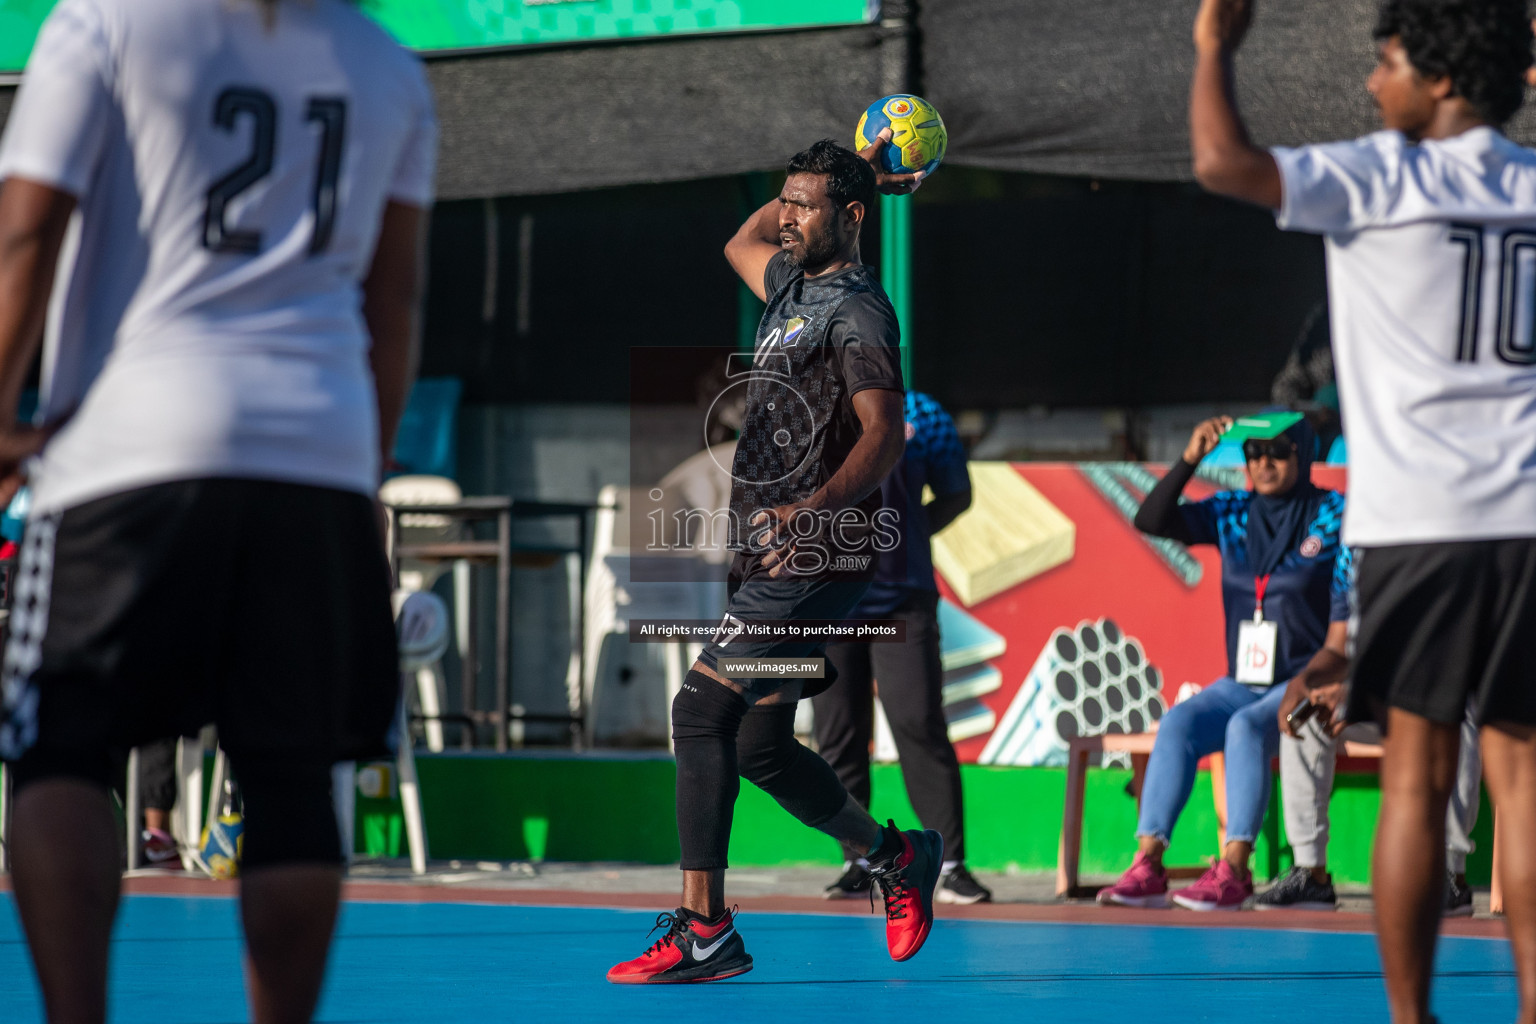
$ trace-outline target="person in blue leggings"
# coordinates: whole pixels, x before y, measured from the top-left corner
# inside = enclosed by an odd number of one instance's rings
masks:
[[[1166,906],[1170,898],[1162,857],[1192,788],[1199,759],[1222,750],[1226,761],[1227,838],[1221,857],[1195,884],[1170,896],[1175,903],[1194,910],[1238,910],[1253,891],[1249,861],[1271,792],[1270,766],[1279,748],[1278,711],[1288,680],[1304,673],[1331,634],[1341,641],[1348,619],[1349,554],[1339,537],[1345,498],[1340,493],[1315,487],[1310,479],[1316,439],[1304,418],[1272,437],[1246,439],[1243,449],[1253,490],[1223,492],[1198,502],[1179,504],[1181,491],[1233,421],[1221,416],[1197,425],[1182,457],[1148,494],[1134,521],[1139,531],[1189,544],[1215,544],[1221,553],[1227,656],[1227,673],[1163,716],[1142,788],[1136,859],[1117,883],[1099,892],[1099,902],[1139,907]]]

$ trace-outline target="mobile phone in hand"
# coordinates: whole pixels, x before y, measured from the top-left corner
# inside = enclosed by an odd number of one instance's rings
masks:
[[[1287,717],[1287,725],[1293,732],[1299,730],[1302,725],[1321,710],[1323,706],[1307,701],[1303,701],[1292,710]]]

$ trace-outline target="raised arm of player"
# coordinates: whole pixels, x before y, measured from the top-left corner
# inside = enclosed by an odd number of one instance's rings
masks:
[[[794,553],[793,545],[781,546],[780,528],[796,513],[802,510],[835,513],[855,505],[880,485],[903,454],[905,443],[904,401],[901,391],[870,387],[852,395],[853,409],[861,424],[862,434],[841,466],[826,484],[805,501],[758,514],[752,525],[764,523],[770,515],[778,525],[764,538],[771,549],[763,560],[773,576],[780,575],[788,558]]]
[[[1232,57],[1246,33],[1253,15],[1253,0],[1203,0],[1194,27],[1194,40],[1197,54],[1190,99],[1190,134],[1195,177],[1206,190],[1278,210],[1282,201],[1282,184],[1279,169],[1271,153],[1252,144],[1237,110],[1233,86]]]
[[[418,368],[420,348],[420,308],[427,213],[419,207],[393,201],[387,203],[373,260],[363,284],[363,312],[371,337],[370,360],[377,392],[381,456],[387,461],[393,449],[397,428]]]
[[[725,254],[732,267],[760,300],[767,301],[764,279],[768,262],[781,248],[780,221],[782,202],[776,197],[750,216],[726,245]],[[919,188],[925,176],[924,172],[893,174],[885,172],[878,161],[878,154],[891,140],[891,131],[887,127],[859,155],[871,164],[876,172],[876,188],[881,193],[895,195],[911,194]]]
[[[780,251],[780,213],[782,206],[780,198],[776,196],[748,218],[725,246],[725,255],[733,268],[760,301],[767,301],[764,278],[767,266],[772,257]]]
[[[45,316],[61,245],[76,201],[72,194],[38,183],[12,177],[0,185],[0,508],[9,503],[22,482],[21,463],[39,451],[56,425],[40,430],[16,424],[19,395],[42,338]]]

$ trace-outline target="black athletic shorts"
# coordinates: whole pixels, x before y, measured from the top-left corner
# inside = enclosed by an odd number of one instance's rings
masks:
[[[1369,548],[1358,552],[1357,589],[1359,612],[1349,715],[1351,721],[1382,720],[1387,707],[1395,707],[1446,725],[1460,722],[1469,706],[1477,724],[1500,721],[1536,725],[1536,542],[1536,538],[1436,543]]]
[[[235,479],[201,479],[146,486],[31,519],[23,542],[0,703],[0,757],[16,762],[18,779],[65,775],[103,782],[127,749],[163,737],[187,734],[212,721],[232,761],[274,758],[299,767],[386,754],[399,685],[388,569],[371,500],[358,493],[279,482]]]
[[[785,574],[774,578],[762,564],[762,556],[737,553],[728,576],[728,605],[717,635],[700,653],[699,660],[718,672],[718,658],[808,658],[822,656],[828,641],[824,638],[799,641],[756,638],[740,627],[754,623],[771,623],[804,620],[840,620],[849,615],[863,597],[873,577],[873,566],[864,574],[841,573],[816,576]],[[733,680],[755,695],[765,696],[792,681],[803,683],[802,700],[826,690],[836,678],[828,664],[826,678],[797,680],[769,677]]]

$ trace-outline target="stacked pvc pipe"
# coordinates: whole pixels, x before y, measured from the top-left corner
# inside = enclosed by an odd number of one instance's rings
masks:
[[[1126,485],[1126,468],[1134,464],[1086,464],[1079,467],[1079,471],[1124,518],[1128,524],[1132,522],[1142,502]],[[1199,584],[1203,574],[1201,563],[1191,555],[1185,546],[1169,539],[1141,535],[1143,540],[1155,551],[1170,571],[1186,585],[1192,588]],[[1143,468],[1139,471],[1146,476],[1151,477]]]
[[[1167,706],[1160,693],[1162,674],[1147,662],[1141,643],[1125,634],[1113,620],[1101,619],[1055,629],[978,759],[981,764],[1029,766],[1060,766],[1066,763],[1070,740],[1077,736],[1146,732],[1160,719]],[[1128,755],[1118,751],[1104,758],[1104,764],[1129,767]]]

